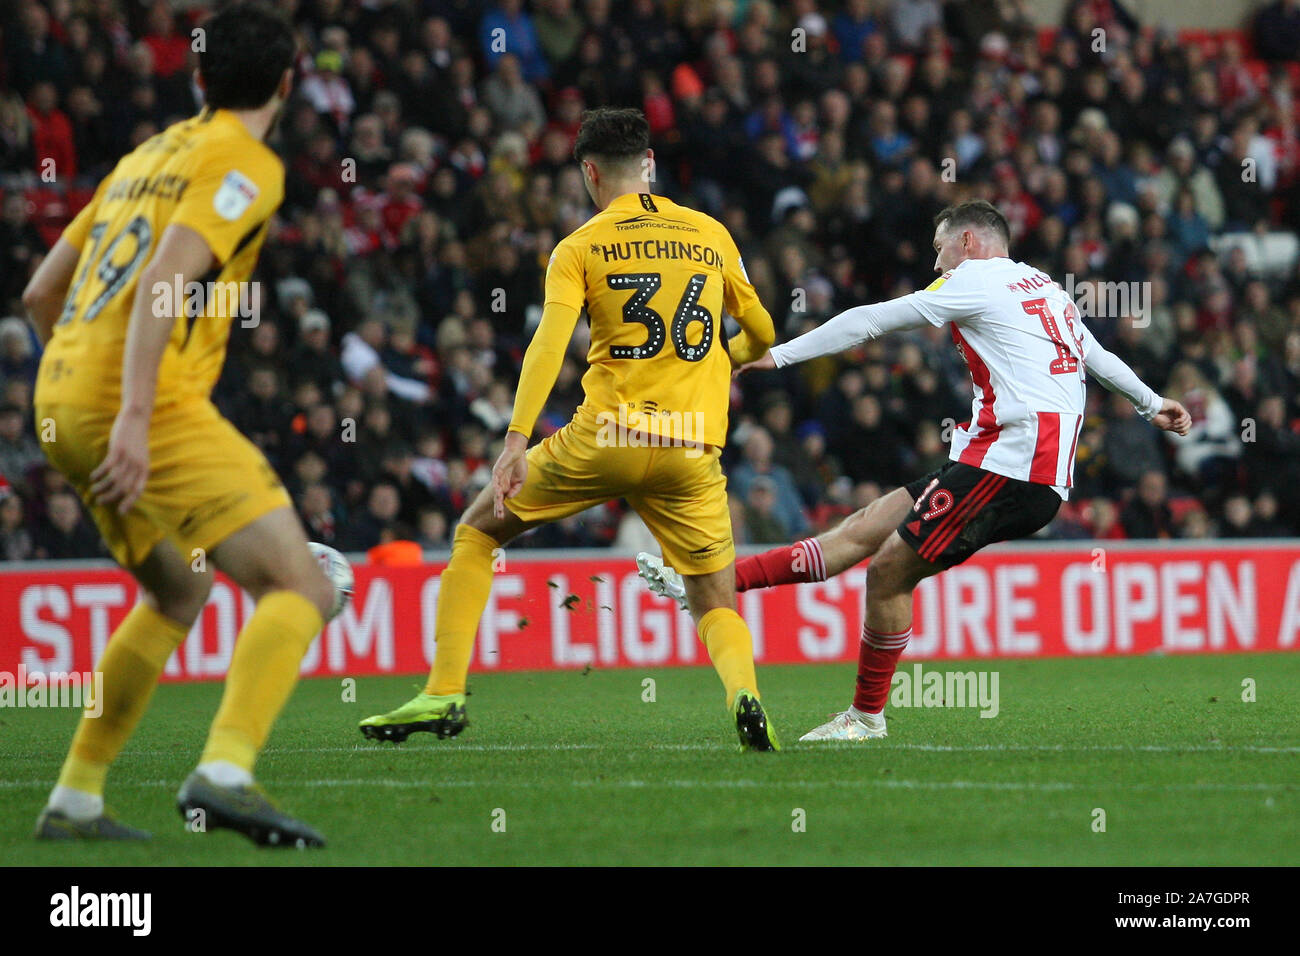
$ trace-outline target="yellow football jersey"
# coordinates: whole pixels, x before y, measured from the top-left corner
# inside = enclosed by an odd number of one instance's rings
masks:
[[[223,365],[232,319],[254,322],[260,302],[249,280],[271,218],[283,198],[284,172],[279,158],[229,111],[206,109],[154,136],[123,158],[61,237],[81,251],[64,307],[42,359],[36,390],[37,403],[117,408],[120,403],[124,344],[139,277],[169,224],[181,224],[203,236],[217,261],[207,276],[170,279],[150,290],[152,314],[176,318],[160,367],[156,404],[209,395]]]
[[[555,246],[547,272],[544,301],[581,309],[586,306],[590,327],[589,369],[582,380],[585,396],[582,409],[623,428],[720,447],[726,440],[731,370],[722,323],[724,306],[733,316],[767,316],[746,273],[734,240],[722,225],[709,216],[656,195],[631,193],[621,196]]]

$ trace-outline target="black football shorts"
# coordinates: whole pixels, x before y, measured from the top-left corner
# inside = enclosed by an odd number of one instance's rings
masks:
[[[900,536],[924,559],[945,568],[959,564],[987,545],[997,542],[1027,537],[1045,526],[1055,515],[1063,501],[1051,486],[1013,479],[962,463],[950,461],[943,467],[905,486],[915,502],[912,510],[897,529]]]

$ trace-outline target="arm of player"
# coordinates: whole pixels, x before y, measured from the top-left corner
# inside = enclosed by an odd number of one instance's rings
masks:
[[[521,489],[527,474],[526,448],[536,421],[554,385],[586,297],[585,276],[580,254],[572,244],[562,243],[553,251],[547,270],[542,318],[524,357],[511,420],[504,442],[504,448],[493,469],[494,513],[499,520],[505,517],[504,498],[513,497]]]
[[[155,402],[159,367],[177,317],[168,310],[162,317],[154,314],[155,283],[171,288],[179,276],[179,286],[207,273],[216,259],[204,237],[187,226],[172,224],[165,230],[154,255],[141,274],[135,292],[127,330],[123,357],[121,406],[111,431],[106,459],[91,473],[91,493],[98,502],[108,505],[116,503],[120,513],[126,513],[144,490],[149,471],[148,430]]]
[[[728,342],[728,349],[733,365],[739,367],[755,362],[767,355],[775,339],[775,330],[773,320],[764,306],[756,300],[745,315],[734,315],[742,331]]]
[[[52,335],[54,326],[59,316],[80,257],[80,249],[61,237],[42,261],[23,292],[22,301],[27,310],[41,346],[46,345]]]
[[[884,302],[848,309],[817,328],[773,349],[767,359],[753,366],[757,368],[779,368],[825,355],[834,354],[889,333],[930,326],[940,327],[947,323],[972,318],[981,314],[987,299],[980,273],[957,269],[940,276],[925,289]]]
[[[571,339],[580,312],[570,306],[551,302],[544,309],[540,323],[525,353],[507,437],[512,434],[517,435],[526,443],[558,376],[568,344]]]
[[[1088,333],[1088,347],[1085,353],[1085,367],[1107,390],[1122,395],[1129,400],[1143,417],[1164,430],[1186,436],[1191,426],[1190,415],[1178,401],[1161,397],[1142,381],[1124,361],[1103,347]]]
[[[775,340],[775,328],[770,314],[763,305],[746,272],[738,249],[729,233],[724,232],[723,247],[725,252],[722,273],[724,306],[740,325],[742,331],[727,343],[728,352],[733,366],[738,368],[763,358]]]
[[[28,312],[40,343],[45,346],[51,337],[75,273],[83,246],[92,228],[101,196],[110,177],[105,177],[92,198],[65,229],[30,280],[22,295],[22,301]]]
[[[911,300],[911,295],[886,302],[856,307],[845,310],[818,327],[786,343],[773,347],[768,356],[771,364],[759,363],[755,367],[782,368],[825,355],[835,354],[888,333],[923,327],[930,322]]]

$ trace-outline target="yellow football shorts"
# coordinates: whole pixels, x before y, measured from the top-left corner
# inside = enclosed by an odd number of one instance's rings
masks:
[[[42,442],[46,458],[69,480],[85,504],[114,558],[127,569],[138,566],[162,539],[170,540],[189,561],[197,548],[207,552],[235,532],[272,510],[292,505],[288,493],[261,451],[240,433],[208,400],[197,399],[156,407],[150,427],[150,474],[143,494],[127,514],[119,514],[116,506],[100,507],[90,498],[90,475],[104,460],[116,411],[53,404],[36,408],[37,431],[44,434],[46,421],[53,421],[53,440]]]
[[[616,498],[624,497],[643,520],[662,549],[664,561],[686,576],[716,572],[728,566],[735,558],[725,479],[720,464],[720,449],[710,446],[637,446],[629,433],[598,425],[595,416],[581,409],[568,424],[529,450],[527,478],[518,494],[504,502],[513,514],[526,521],[556,521]]]

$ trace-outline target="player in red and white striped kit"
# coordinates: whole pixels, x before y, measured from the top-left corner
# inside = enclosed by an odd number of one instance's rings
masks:
[[[744,368],[779,368],[848,349],[889,332],[947,325],[970,370],[974,394],[971,421],[954,431],[948,464],[937,471],[889,493],[823,535],[736,562],[737,590],[826,579],[870,557],[865,618],[854,701],[850,708],[804,736],[801,740],[857,740],[887,736],[883,710],[898,660],[911,635],[913,590],[921,580],[962,562],[987,544],[1029,536],[1047,524],[1069,494],[1077,440],[1085,408],[1085,368],[1108,389],[1126,396],[1146,419],[1163,429],[1186,435],[1191,418],[1178,402],[1158,396],[1120,359],[1102,347],[1082,322],[1072,299],[1047,274],[1008,257],[1009,229],[1001,212],[981,199],[948,207],[935,220],[936,271],[942,275],[926,289],[888,302],[849,309]],[[676,573],[645,553],[637,558],[643,576],[655,592],[677,598]]]

